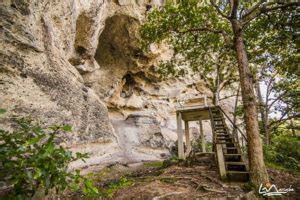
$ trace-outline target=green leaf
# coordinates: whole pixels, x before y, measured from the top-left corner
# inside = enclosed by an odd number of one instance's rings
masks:
[[[33,177],[35,180],[41,177],[42,175],[42,173],[40,169],[38,167],[35,171],[34,177]]]
[[[97,188],[95,187],[94,187],[93,183],[89,180],[88,179],[84,179],[84,187],[85,185],[84,191],[83,189],[84,194],[97,194],[99,193]]]
[[[6,111],[6,109],[4,109],[0,108],[0,114],[4,114]]]
[[[31,183],[33,181],[32,172],[30,170],[26,170],[26,173],[29,180]]]
[[[55,146],[54,143],[49,143],[46,148],[46,152],[47,152],[51,154],[54,150]]]
[[[72,126],[68,125],[64,125],[62,128],[63,131],[67,132],[71,132],[72,130]]]

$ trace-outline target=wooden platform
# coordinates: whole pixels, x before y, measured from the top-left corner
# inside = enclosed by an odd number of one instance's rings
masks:
[[[211,124],[213,139],[213,149],[215,153],[216,158],[219,169],[221,179],[225,180],[236,181],[247,181],[249,178],[248,167],[243,157],[237,134],[233,134],[229,131],[227,126],[225,122],[224,115],[232,122],[228,117],[226,113],[218,106],[211,106],[203,105],[205,106],[197,105],[199,106],[192,105],[194,106],[183,106],[176,111],[177,121],[178,147],[178,155],[180,159],[185,159],[190,153],[192,149],[191,145],[189,129],[189,121],[199,121],[201,149],[204,153],[206,152],[205,145],[205,140],[202,123],[203,120],[210,120]],[[185,133],[185,144],[186,148],[184,148],[183,136]],[[234,123],[233,125],[234,129],[238,129]],[[184,123],[184,130],[182,124],[182,120]]]

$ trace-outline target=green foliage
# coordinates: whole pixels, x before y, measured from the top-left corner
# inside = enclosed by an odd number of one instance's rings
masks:
[[[144,163],[144,166],[147,167],[155,168],[159,168],[163,167],[163,161],[157,161],[155,162],[148,162]]]
[[[8,181],[6,182],[14,188],[10,196],[20,199],[26,199],[32,197],[38,189],[43,189],[45,194],[49,194],[49,190],[54,189],[58,192],[62,192],[66,189],[78,191],[80,188],[81,181],[84,184],[83,191],[86,194],[97,193],[98,191],[88,179],[80,175],[80,171],[76,169],[75,173],[68,171],[68,164],[77,160],[83,160],[88,157],[87,154],[82,154],[77,152],[74,156],[72,152],[55,143],[59,139],[58,134],[62,132],[71,132],[71,126],[67,125],[61,126],[55,125],[47,128],[43,128],[38,123],[34,123],[31,119],[21,118],[16,120],[17,126],[16,130],[12,132],[0,129],[0,159],[1,163],[0,170],[0,179]]]
[[[299,150],[300,142],[300,136],[293,137],[288,135],[278,135],[280,136],[273,137],[271,143],[272,141],[272,144],[264,147],[265,157],[266,161],[276,166],[281,166],[288,169],[296,170],[300,171],[300,148]]]
[[[106,189],[104,189],[103,194],[105,197],[112,198],[115,193],[116,192],[120,189],[131,186],[134,183],[131,180],[124,176],[125,177],[121,177],[121,179],[115,182],[110,183]]]
[[[188,1],[182,1],[176,5],[169,3],[162,10],[154,9],[149,15],[146,22],[141,29],[141,33],[144,48],[146,48],[152,43],[167,43],[173,48],[174,52],[173,56],[171,60],[162,62],[157,68],[157,72],[164,78],[183,76],[184,75],[192,72],[200,77],[213,94],[213,100],[220,99],[216,97],[222,89],[232,89],[234,83],[238,81],[237,65],[233,49],[230,44],[231,38],[226,36],[231,34],[231,27],[229,22],[220,17],[213,7],[206,3],[199,4],[198,0],[192,0]],[[187,70],[187,65],[192,70]],[[217,30],[212,32],[207,30]]]
[[[212,152],[213,146],[212,142],[207,141],[205,144],[206,151],[208,152]]]
[[[217,91],[218,86],[217,81],[221,85],[231,88],[231,84],[238,80],[237,71],[236,53],[234,50],[234,39],[235,35],[232,29],[232,18],[228,15],[231,8],[229,1],[216,1],[215,6],[208,2],[195,0],[184,0],[175,5],[169,2],[163,9],[155,9],[149,14],[146,22],[141,29],[141,34],[144,41],[144,48],[153,43],[168,43],[174,50],[174,58],[169,62],[163,63],[158,71],[163,75],[178,76],[179,73],[184,74],[178,66],[190,66],[194,71],[199,73],[209,89],[213,92]],[[242,23],[243,35],[250,66],[253,72],[260,73],[259,79],[262,80],[269,76],[275,72],[279,78],[276,82],[281,82],[278,86],[274,87],[274,91],[280,99],[276,105],[276,110],[284,115],[299,113],[299,80],[300,68],[298,67],[299,59],[299,19],[298,21],[300,7],[295,6],[285,7],[281,9],[276,9],[277,6],[282,6],[285,2],[275,2],[268,4],[261,2],[260,6],[255,7],[259,3],[252,1],[239,1],[237,7],[236,19]],[[269,13],[261,10],[262,8],[271,10]]]

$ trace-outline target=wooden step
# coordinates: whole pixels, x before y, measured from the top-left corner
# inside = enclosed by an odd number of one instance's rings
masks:
[[[245,165],[245,163],[243,162],[225,162],[226,165]]]
[[[241,154],[224,154],[225,161],[228,162],[238,162],[242,161],[242,159]]]
[[[219,125],[217,126],[222,125],[223,125],[223,121],[215,121],[215,125]]]
[[[217,134],[217,137],[233,137],[229,134]]]
[[[212,115],[214,116],[218,115],[216,116],[222,116],[220,112],[212,112]]]
[[[222,133],[226,132],[226,134],[228,134],[226,129],[218,129],[220,130],[215,130],[215,132],[220,133]]]
[[[215,137],[218,139],[234,139],[229,135],[220,135],[222,136],[218,135]]]
[[[230,136],[219,136],[217,135],[216,139],[223,140],[231,140],[234,139]],[[233,140],[232,142],[234,142]]]
[[[216,139],[220,141],[218,142],[223,142],[224,141],[233,143],[233,139],[229,137],[225,138],[227,137],[217,137]]]
[[[221,127],[225,127],[224,124],[215,124],[215,127],[220,128]]]
[[[219,131],[221,132],[216,132],[217,135],[231,135],[229,134],[225,131]]]
[[[223,121],[222,118],[215,118],[217,117],[213,118],[214,121]]]
[[[227,144],[232,144],[235,145],[235,142],[221,141],[221,142],[217,142],[218,144],[226,144],[227,145]],[[228,146],[228,147],[232,147],[232,146]],[[234,146],[233,147],[234,147]]]
[[[237,182],[245,182],[249,181],[249,172],[243,171],[226,171],[226,173],[228,181]]]
[[[244,162],[225,162],[226,170],[233,171],[246,171],[246,166]]]
[[[235,147],[226,147],[225,149],[225,153],[228,154],[237,154],[238,153],[238,149]]]

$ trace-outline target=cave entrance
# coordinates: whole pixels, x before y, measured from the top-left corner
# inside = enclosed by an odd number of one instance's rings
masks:
[[[137,39],[139,24],[137,20],[129,16],[125,15],[116,15],[109,18],[105,20],[105,27],[101,34],[99,38],[98,45],[94,58],[102,68],[107,68],[118,67],[118,69],[122,67],[127,69],[131,66],[135,65],[134,60],[135,54],[140,51],[138,47],[139,46],[138,37]]]
[[[105,94],[104,97],[105,98],[116,95],[120,95],[128,97],[131,93],[126,90],[134,83],[132,79],[129,74],[137,66],[136,59],[135,55],[139,52],[139,38],[138,40],[139,27],[140,25],[138,21],[132,17],[125,15],[114,15],[114,16],[107,18],[105,22],[105,26],[99,37],[98,45],[94,57],[100,68],[97,73],[97,87],[99,94]],[[124,81],[126,89],[121,88]],[[127,91],[126,93],[120,92],[123,90]],[[112,91],[116,91],[118,93],[113,93]]]

